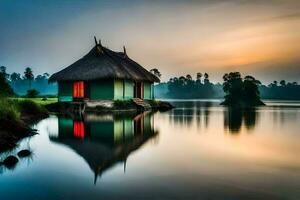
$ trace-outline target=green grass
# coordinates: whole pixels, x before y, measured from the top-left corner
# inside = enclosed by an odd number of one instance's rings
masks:
[[[19,120],[21,112],[19,110],[18,103],[15,101],[4,98],[0,98],[0,121],[3,120],[7,120],[5,119],[12,120]]]
[[[9,98],[11,99],[21,101],[28,100],[32,101],[37,104],[40,105],[44,106],[50,104],[58,102],[58,98],[47,98],[44,102],[42,99],[44,98]]]
[[[48,99],[45,101],[42,100],[42,98],[32,98],[34,99],[26,98],[0,98],[0,120],[20,120],[21,115],[38,115],[47,114],[47,111],[44,106],[48,104],[53,103],[57,101],[55,98]]]

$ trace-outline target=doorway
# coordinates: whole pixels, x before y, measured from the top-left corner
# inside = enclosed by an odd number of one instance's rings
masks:
[[[137,98],[143,99],[144,93],[144,87],[143,82],[137,82],[135,83],[134,92],[134,97]]]

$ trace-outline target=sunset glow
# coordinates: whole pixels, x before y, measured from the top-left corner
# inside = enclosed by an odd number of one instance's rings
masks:
[[[251,73],[263,81],[267,82],[276,79],[289,79],[297,82],[300,74],[299,62],[300,24],[299,1],[294,0],[248,1],[231,0],[225,1],[169,1],[153,3],[146,1],[139,1],[134,3],[116,2],[93,2],[87,5],[82,1],[76,0],[77,4],[66,1],[56,1],[44,3],[33,2],[29,3],[2,1],[0,9],[0,22],[2,29],[0,41],[2,47],[0,51],[0,59],[11,71],[21,69],[29,63],[36,72],[42,72],[46,69],[51,69],[50,73],[57,71],[84,54],[93,45],[93,35],[100,37],[104,45],[121,52],[123,44],[127,46],[128,55],[147,68],[159,68],[163,75],[163,80],[167,80],[173,76],[184,75],[188,73],[194,75],[198,72],[208,72],[212,80],[220,81],[223,74],[228,71],[237,70],[243,73]],[[12,16],[10,12],[19,12]],[[18,47],[14,44],[18,40]],[[15,26],[19,27],[16,33]],[[31,57],[30,62],[27,57]]]

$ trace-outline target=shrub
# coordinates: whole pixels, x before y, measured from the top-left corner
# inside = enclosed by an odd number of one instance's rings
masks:
[[[39,95],[39,91],[38,91],[34,89],[30,89],[32,90],[28,90],[26,96],[26,97],[31,98],[35,98]]]
[[[125,109],[133,107],[133,102],[129,100],[115,100],[114,103],[114,108],[121,109]]]
[[[47,112],[47,110],[43,107],[39,105],[32,101],[28,100],[23,100],[18,102],[21,113],[29,114],[31,115],[35,115],[46,114]]]

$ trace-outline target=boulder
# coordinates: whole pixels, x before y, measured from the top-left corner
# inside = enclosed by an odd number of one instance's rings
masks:
[[[14,156],[8,156],[3,162],[4,166],[5,166],[10,169],[13,169],[18,162],[18,158],[17,158]]]
[[[31,155],[31,151],[24,149],[26,150],[23,150],[19,151],[17,155],[19,155],[17,156],[21,158],[26,157]]]

